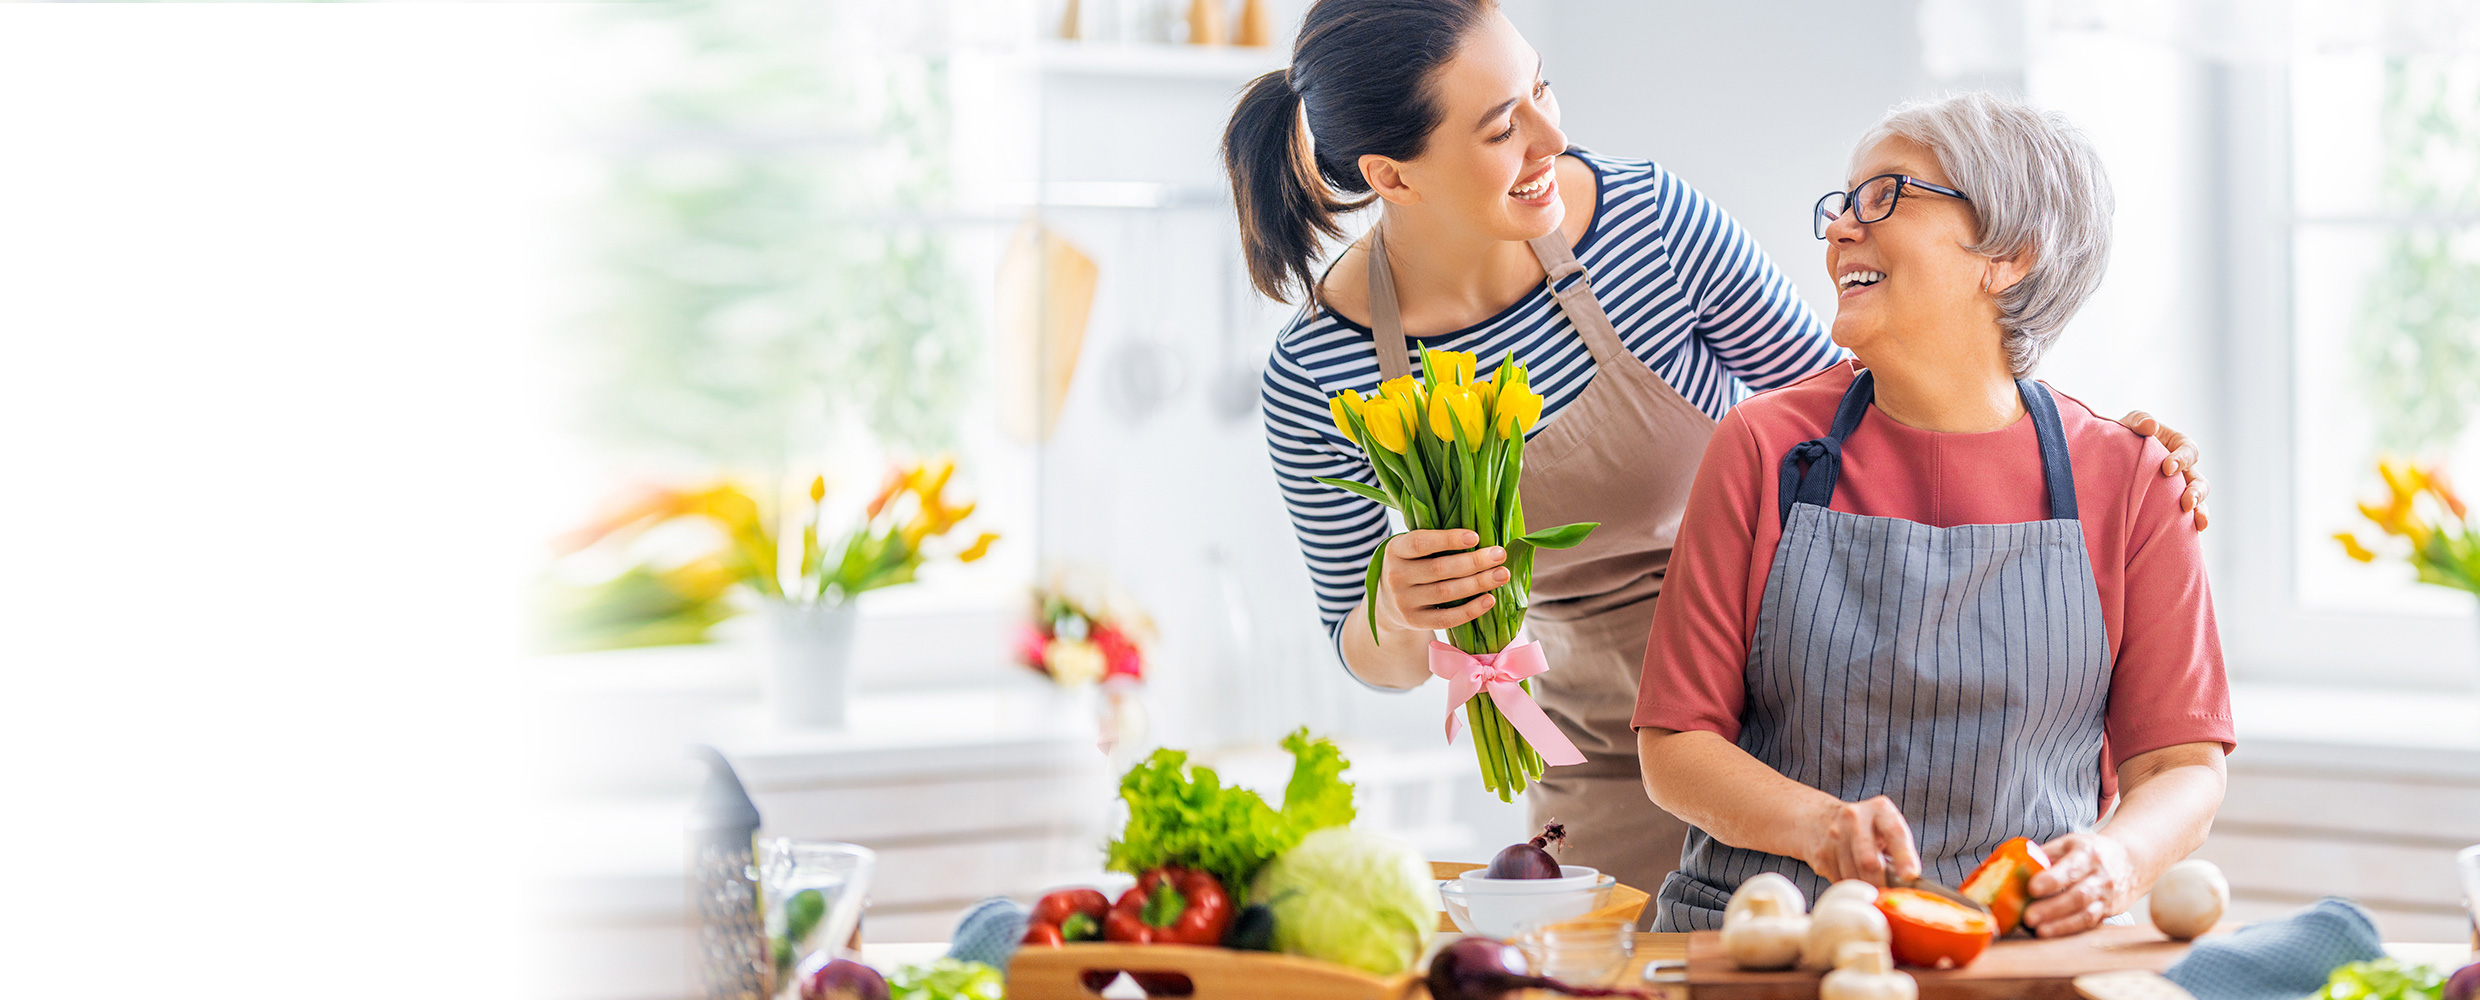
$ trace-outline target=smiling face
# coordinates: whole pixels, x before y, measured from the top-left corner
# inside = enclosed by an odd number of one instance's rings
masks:
[[[1473,230],[1507,242],[1527,240],[1552,232],[1565,218],[1556,178],[1556,159],[1567,147],[1556,100],[1540,74],[1541,58],[1504,16],[1493,13],[1465,37],[1455,56],[1439,67],[1428,84],[1442,115],[1418,158],[1396,161],[1373,156],[1363,158],[1363,170],[1382,193],[1398,185],[1418,203]],[[1398,184],[1392,186],[1374,172],[1392,171]]]
[[[1965,248],[1978,241],[1978,222],[1967,202],[1914,187],[1906,187],[1890,217],[1864,225],[1848,210],[1826,228],[1826,265],[1837,290],[1837,309],[1832,329],[1834,342],[1860,355],[1864,365],[1896,346],[1940,351],[1973,345],[1932,342],[1986,333],[1989,349],[1997,345],[1999,312],[1994,295],[2022,275],[2010,262],[1994,261]],[[1902,174],[1947,187],[1954,187],[1932,150],[1900,136],[1887,138],[1870,149],[1846,184],[1846,191],[1880,174]]]

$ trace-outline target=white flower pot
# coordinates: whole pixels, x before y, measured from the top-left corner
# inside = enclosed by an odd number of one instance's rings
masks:
[[[850,668],[857,630],[858,613],[855,602],[801,604],[769,602],[762,614],[766,621],[763,633],[765,663],[763,681],[765,697],[778,723],[791,728],[843,728],[851,686]]]

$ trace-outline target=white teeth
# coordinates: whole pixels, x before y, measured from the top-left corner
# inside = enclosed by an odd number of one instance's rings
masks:
[[[1873,284],[1885,280],[1885,276],[1882,272],[1868,271],[1853,271],[1843,274],[1838,280],[1838,289],[1847,289],[1855,285],[1866,285]]]
[[[1554,176],[1546,171],[1541,177],[1533,182],[1512,190],[1510,194],[1515,197],[1522,199],[1535,197],[1548,187]]]

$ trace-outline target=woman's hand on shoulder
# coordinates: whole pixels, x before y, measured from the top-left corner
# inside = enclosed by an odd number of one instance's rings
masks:
[[[2132,411],[2120,420],[2123,425],[2141,435],[2155,438],[2170,452],[2161,469],[2164,476],[2184,475],[2187,484],[2180,501],[2182,511],[2193,511],[2195,528],[2202,530],[2208,526],[2209,519],[2204,503],[2209,491],[2209,482],[2196,469],[2200,456],[2195,443],[2186,435],[2171,428],[2145,412]]]
[[[1503,545],[1463,552],[1478,543],[1478,534],[1464,529],[1406,531],[1387,541],[1378,592],[1369,597],[1380,629],[1399,632],[1444,630],[1475,620],[1493,606],[1496,597],[1486,592],[1509,581]],[[1443,606],[1468,597],[1474,599],[1452,607]]]
[[[1908,823],[1892,800],[1883,795],[1857,802],[1831,801],[1813,815],[1809,825],[1811,845],[1804,859],[1819,876],[1829,882],[1857,878],[1882,887],[1892,878],[1908,879],[1920,877],[1921,864]]]
[[[2029,891],[2035,901],[2024,911],[2023,920],[2039,937],[2052,938],[2083,932],[2097,926],[2109,916],[2127,910],[2137,894],[2134,865],[2124,844],[2100,832],[2069,833],[2042,846],[2053,862],[2030,882]]]

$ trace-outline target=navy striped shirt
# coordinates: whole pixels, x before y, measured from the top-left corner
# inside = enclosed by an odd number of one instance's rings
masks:
[[[1817,318],[1796,295],[1789,281],[1733,220],[1689,186],[1650,161],[1616,159],[1576,150],[1598,179],[1594,220],[1573,251],[1590,272],[1594,291],[1627,347],[1689,401],[1717,419],[1751,390],[1784,386],[1843,357]],[[1331,638],[1364,594],[1364,576],[1371,553],[1390,531],[1383,506],[1313,481],[1326,476],[1376,484],[1363,454],[1332,425],[1327,399],[1344,388],[1370,392],[1381,379],[1370,329],[1313,306],[1279,336],[1265,373],[1263,401],[1271,457],[1316,588],[1321,618]],[[1532,387],[1546,399],[1537,433],[1581,393],[1595,372],[1589,350],[1544,286],[1484,322],[1448,334],[1412,338],[1409,347],[1473,352],[1486,374],[1510,351],[1529,368]]]

